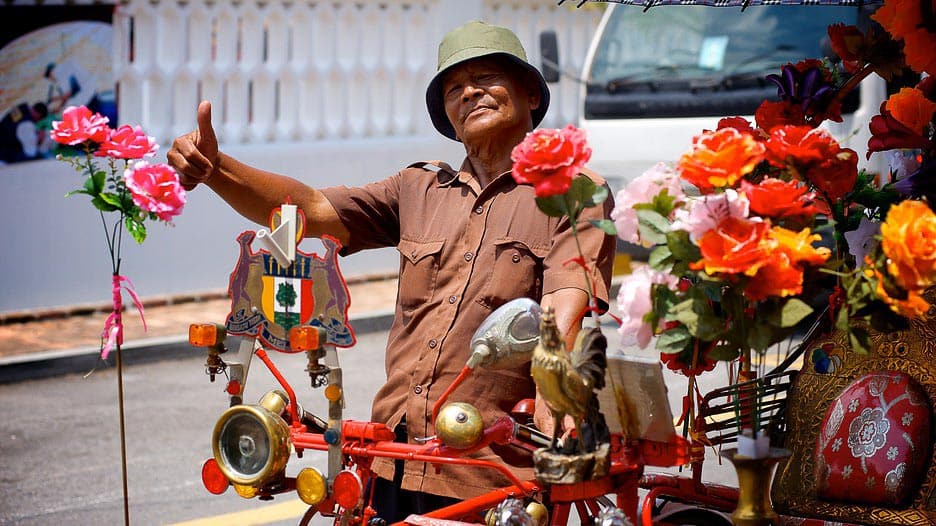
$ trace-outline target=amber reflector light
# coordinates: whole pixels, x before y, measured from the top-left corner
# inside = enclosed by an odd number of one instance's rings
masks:
[[[202,324],[191,324],[189,331],[189,341],[191,345],[199,347],[208,347],[217,345],[218,341],[218,330],[216,325],[212,323],[206,323]]]

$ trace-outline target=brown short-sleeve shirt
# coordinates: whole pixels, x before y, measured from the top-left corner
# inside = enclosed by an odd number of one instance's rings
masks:
[[[435,433],[431,419],[432,406],[468,362],[470,337],[489,313],[512,298],[527,297],[540,301],[543,295],[564,288],[587,288],[581,267],[566,263],[579,254],[567,219],[550,218],[537,209],[533,187],[516,184],[508,171],[481,189],[466,160],[458,172],[443,163],[417,163],[384,180],[356,188],[334,187],[322,190],[351,235],[343,255],[369,248],[395,246],[400,254],[400,276],[395,318],[390,330],[385,363],[387,381],[377,394],[372,407],[373,420],[395,426],[405,418],[410,439],[431,436]],[[489,371],[479,368],[449,397],[449,401],[470,402],[480,410],[487,425],[510,410],[517,401],[536,396],[528,366],[519,371]],[[432,466],[411,462],[404,469],[403,488],[466,499],[507,483],[505,477],[493,471],[445,466],[438,472]],[[579,226],[579,240],[591,269],[590,275],[598,300],[607,304],[615,241],[586,221],[610,216],[611,198],[603,206],[584,211]],[[375,462],[374,468],[381,476],[392,477],[391,462]],[[488,448],[477,456],[496,458]],[[591,173],[587,174],[600,184],[605,182]]]

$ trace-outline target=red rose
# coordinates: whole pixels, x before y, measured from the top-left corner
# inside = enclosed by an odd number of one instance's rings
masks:
[[[140,126],[122,125],[111,133],[107,140],[102,143],[99,150],[95,152],[96,156],[120,159],[140,159],[154,156],[158,149],[155,139],[146,135]]]
[[[591,156],[591,150],[587,144],[584,131],[570,125],[562,129],[539,129],[527,134],[523,141],[512,150],[511,158],[513,162],[512,173],[513,177],[518,184],[533,184],[535,193],[539,198],[566,193],[573,178],[578,175]]]
[[[772,130],[767,143],[767,159],[774,166],[790,169],[802,179],[820,191],[831,202],[838,200],[853,189],[857,176],[857,155],[853,150],[841,147],[827,131],[806,126],[782,126]]]
[[[741,181],[741,190],[747,197],[750,203],[750,211],[759,215],[774,218],[783,218],[813,216],[820,212],[815,205],[816,196],[813,192],[809,192],[807,187],[799,184],[795,181],[784,181],[774,178],[766,178],[756,185],[745,180]]]
[[[786,125],[806,125],[806,117],[801,106],[784,101],[779,101],[773,102],[766,99],[757,109],[755,113],[755,120],[758,127],[768,133],[776,127]]]
[[[50,136],[56,142],[67,145],[77,145],[89,140],[96,143],[105,142],[110,132],[108,124],[108,118],[96,113],[92,114],[86,106],[72,106],[64,109],[62,121],[53,121]]]

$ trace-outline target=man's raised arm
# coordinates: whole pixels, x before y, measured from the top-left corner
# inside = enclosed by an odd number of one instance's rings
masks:
[[[168,162],[179,172],[181,183],[189,191],[200,183],[205,183],[241,215],[259,224],[266,224],[271,210],[286,202],[287,198],[302,209],[306,216],[305,236],[316,237],[326,234],[334,236],[343,244],[347,244],[349,237],[348,231],[341,222],[335,210],[322,193],[295,179],[251,167],[219,151],[217,139],[211,123],[211,104],[203,100],[199,105],[197,115],[198,129],[176,138],[167,155]]]

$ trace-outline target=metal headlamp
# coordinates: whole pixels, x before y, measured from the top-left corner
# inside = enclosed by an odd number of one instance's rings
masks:
[[[284,419],[280,416],[287,403],[286,395],[279,391],[272,391],[265,394],[257,405],[239,405],[231,407],[221,415],[215,426],[212,439],[214,457],[220,469],[229,480],[236,485],[259,487],[273,480],[282,474],[289,459],[291,449],[289,427]]]

